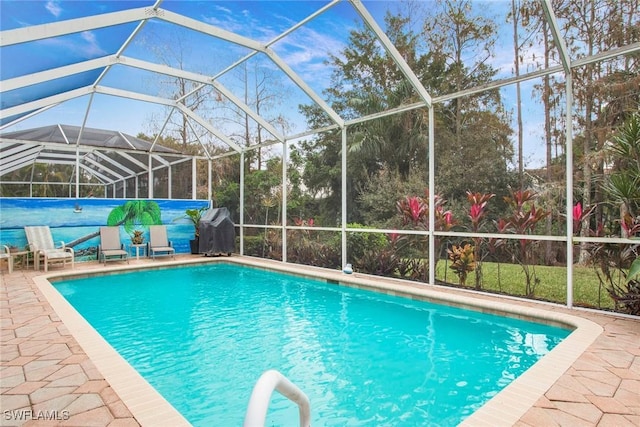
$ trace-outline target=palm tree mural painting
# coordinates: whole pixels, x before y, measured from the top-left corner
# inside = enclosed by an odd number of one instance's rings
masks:
[[[136,227],[141,226],[146,229],[150,225],[162,224],[160,208],[156,201],[138,200],[129,200],[122,205],[114,208],[108,215],[107,222],[107,226],[116,226],[123,225],[126,233],[131,234]],[[79,244],[96,237],[100,234],[98,229],[97,231],[84,236],[69,243],[67,246],[72,247]]]
[[[126,233],[131,234],[137,225],[146,228],[151,225],[161,224],[161,214],[159,206],[156,202],[152,201],[138,200],[127,201],[124,205],[122,205],[114,208],[110,213],[107,220],[107,225],[112,226],[123,225]]]

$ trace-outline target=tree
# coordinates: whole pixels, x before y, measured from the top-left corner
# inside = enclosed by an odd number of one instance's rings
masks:
[[[187,65],[194,67],[195,62],[192,48],[193,44],[189,39],[188,29],[171,26],[162,26],[163,31],[150,31],[146,38],[141,38],[141,43],[154,54],[160,63],[181,70],[188,70]],[[181,77],[159,75],[156,81],[149,83],[156,86],[161,96],[174,100],[184,105],[188,109],[201,115],[205,118],[209,116],[220,96],[212,85],[206,85]],[[151,124],[157,134],[163,128],[163,134],[181,143],[183,149],[197,140],[195,132],[201,127],[196,123],[190,123],[187,115],[178,111],[172,111],[170,106],[161,117],[153,118]],[[197,69],[198,65],[195,65],[196,69],[188,69],[207,75],[207,69]],[[165,129],[164,124],[168,117],[168,122]]]
[[[640,79],[638,63],[631,58],[623,57],[611,61],[591,63],[574,70],[574,90],[578,139],[581,143],[582,197],[584,206],[597,205],[594,221],[603,221],[603,195],[602,188],[599,184],[604,173],[604,158],[601,154],[606,142],[615,130],[629,115],[623,111],[613,114],[606,109],[611,104],[620,106],[623,99],[633,98],[638,99]],[[638,0],[613,1],[609,0],[595,0],[588,2],[569,2],[558,10],[558,15],[564,20],[563,28],[570,52],[574,57],[594,54],[612,49],[627,43],[640,41],[640,34],[629,29],[634,25],[633,15],[637,16]],[[615,77],[618,73],[632,84],[624,91],[615,90]],[[589,228],[583,227],[584,233]]]
[[[424,29],[425,39],[433,60],[444,62],[447,76],[440,87],[432,87],[434,93],[455,93],[489,81],[497,72],[487,63],[491,57],[496,35],[496,27],[492,21],[479,14],[475,14],[470,0],[438,0],[432,15],[425,20]],[[448,105],[448,113],[452,118],[457,146],[461,145],[464,111],[476,109],[480,104],[495,105],[499,103],[499,93],[495,91],[487,91],[475,97],[458,97]]]
[[[436,106],[436,115],[436,172],[438,184],[447,188],[437,190],[464,201],[470,185],[480,185],[479,191],[492,191],[497,184],[504,188],[508,178],[506,166],[512,154],[507,116],[502,107],[498,91],[491,91]],[[412,173],[426,178],[428,127],[425,110],[412,110],[368,121],[348,128],[347,216],[350,223],[362,220],[364,192],[374,190],[366,184],[382,171],[399,175],[405,182]],[[466,21],[458,17],[449,17],[454,29],[447,34],[459,35],[455,42],[441,39],[430,30],[444,32],[444,27],[415,26],[411,16],[387,13],[385,18],[386,32],[404,59],[420,78],[428,91],[436,95],[475,86],[490,81],[495,72],[486,62],[487,56],[467,68],[463,55],[481,45],[482,37],[487,38],[483,52],[488,52],[491,43],[489,35],[493,27],[482,19]],[[332,85],[326,92],[334,109],[345,118],[360,117],[415,102],[419,99],[390,56],[382,50],[373,33],[365,28],[358,28],[350,32],[349,43],[343,52],[330,58],[329,65],[333,65]],[[341,140],[338,132],[326,132],[302,145],[306,156],[304,176],[306,186],[324,200],[327,217],[339,218],[341,192]],[[316,106],[303,106],[302,110],[311,128],[318,128],[329,124],[327,117]],[[468,2],[462,2],[459,12],[466,15]],[[420,35],[412,31],[417,27],[425,29]],[[443,21],[439,15],[430,19]],[[474,46],[472,37],[479,37]],[[425,43],[431,49],[424,52]]]
[[[346,106],[342,113],[351,116],[363,116],[401,106],[418,100],[417,95],[393,60],[380,46],[374,33],[364,28],[352,31],[350,39],[352,44],[343,51],[344,60],[336,56],[330,57],[335,68],[334,82],[340,82],[338,86],[327,90],[334,100],[341,99],[340,105]],[[406,178],[418,158],[426,155],[427,138],[426,113],[422,110],[412,110],[373,120],[350,128],[349,152],[354,155],[354,160],[364,157],[368,159],[377,159],[377,162],[369,162],[362,165],[367,169],[362,178],[368,178],[381,169],[383,164]],[[385,17],[386,33],[407,64],[415,69],[418,65],[416,59],[418,36],[408,28],[410,21],[408,17],[394,16],[388,12]],[[345,84],[350,88],[345,90]]]
[[[503,194],[510,180],[507,173],[507,164],[514,152],[509,138],[512,131],[498,91],[492,90],[477,94],[457,97],[438,108],[435,126],[436,134],[436,180],[439,192],[445,195],[451,201],[465,201],[467,190]],[[425,62],[430,64],[425,81],[427,89],[434,94],[459,93],[464,90],[490,82],[497,72],[489,64],[496,35],[494,22],[474,11],[470,0],[440,0],[424,22],[424,39],[429,50]]]
[[[619,218],[621,225],[624,225],[627,217],[635,218],[638,214],[640,220],[640,113],[636,112],[619,128],[606,148],[606,153],[611,166],[611,171],[605,179],[603,187],[612,204],[619,209]],[[623,235],[628,233],[624,226],[622,228]]]
[[[574,120],[573,124],[575,161],[574,180],[575,184],[574,193],[577,200],[584,206],[595,206],[595,214],[584,218],[581,229],[582,237],[604,220],[606,204],[602,184],[606,171],[604,149],[612,133],[638,106],[640,79],[637,60],[630,56],[620,56],[607,61],[594,62],[573,69]],[[592,0],[580,2],[561,1],[552,3],[570,58],[575,59],[607,51],[640,40],[640,35],[632,28],[637,24],[638,0]],[[547,76],[537,90],[544,104],[547,151],[547,184],[552,186],[554,164],[564,161],[556,149],[565,143],[565,113],[564,82],[558,81],[552,76]],[[529,29],[541,26],[536,42],[529,47],[535,52],[540,45],[544,47],[543,64],[546,69],[552,60],[558,58],[558,48],[552,40],[548,25],[540,2],[529,1],[523,3],[522,11]],[[583,245],[580,255],[580,261],[585,263],[587,254]],[[554,143],[556,147],[555,159],[552,159],[551,147]]]

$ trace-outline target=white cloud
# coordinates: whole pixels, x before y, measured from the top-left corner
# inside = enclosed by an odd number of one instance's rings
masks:
[[[83,39],[89,43],[93,44],[97,44],[95,34],[89,31],[85,31],[81,33],[82,40]]]
[[[214,8],[214,9],[223,13],[230,14],[232,13],[231,9],[224,7],[223,7],[219,5],[215,5]]]
[[[307,79],[312,80],[323,80],[328,79],[327,70],[327,66],[322,63],[329,58],[329,54],[338,55],[344,48],[344,42],[328,34],[320,33],[310,28],[302,27],[297,30],[277,43],[277,50],[284,61],[301,74]]]
[[[312,29],[303,27],[278,42],[278,49],[281,53],[282,58],[292,67],[303,66],[312,62],[322,61],[328,58],[328,54],[332,54],[336,55],[344,49],[344,42],[327,34],[320,33]]]
[[[60,16],[62,12],[62,9],[56,0],[51,0],[46,3],[45,7],[52,15],[56,17],[56,18]]]
[[[263,26],[258,22],[253,19],[249,11],[245,10],[241,11],[240,14],[234,14],[232,10],[222,7],[216,7],[216,11],[221,13],[214,15],[206,15],[202,17],[202,20],[207,23],[228,31],[238,34],[242,34],[246,32],[248,28],[258,30]]]
[[[80,34],[82,38],[86,43],[82,48],[87,54],[91,56],[105,54],[104,50],[100,47],[94,33],[89,31],[85,31]]]
[[[47,45],[54,49],[58,49],[62,52],[66,51],[81,52],[83,57],[90,58],[107,54],[100,46],[95,36],[92,32],[87,31],[80,33],[79,38],[76,34],[67,37],[63,37],[44,39],[39,41],[40,44]]]

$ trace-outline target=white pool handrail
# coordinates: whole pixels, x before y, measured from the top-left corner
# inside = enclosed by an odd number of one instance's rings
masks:
[[[299,409],[300,423],[300,427],[310,427],[310,405],[309,400],[305,393],[290,381],[286,377],[276,370],[271,369],[264,372],[256,383],[252,392],[243,425],[245,427],[263,427],[266,420],[266,416],[271,396],[274,389],[298,405]]]

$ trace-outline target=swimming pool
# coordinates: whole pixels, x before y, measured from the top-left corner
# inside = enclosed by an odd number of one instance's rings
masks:
[[[76,308],[157,390],[195,425],[241,425],[252,386],[264,369],[279,369],[310,396],[314,425],[394,425],[401,424],[456,425],[567,336],[570,330],[355,289],[233,265],[219,264],[124,273],[55,282],[55,286]],[[283,398],[273,397],[267,425],[290,425],[297,417],[297,409]]]

